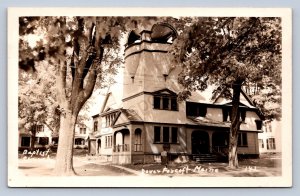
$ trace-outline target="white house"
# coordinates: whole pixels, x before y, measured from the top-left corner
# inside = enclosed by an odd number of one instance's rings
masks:
[[[59,134],[57,133],[53,133],[49,128],[49,127],[44,124],[38,123],[33,129],[37,130],[35,136],[34,134],[34,130],[27,130],[24,126],[20,124],[19,127],[19,144],[18,146],[21,151],[24,149],[33,148],[43,148],[45,149],[51,147],[53,149],[57,148],[59,140]],[[85,124],[76,124],[75,130],[74,147],[75,148],[79,148],[81,149],[88,148],[88,142],[87,142],[90,130]],[[32,141],[35,140],[34,142]]]
[[[88,138],[90,131],[90,129],[84,124],[76,124],[75,129],[74,147],[74,148],[81,149],[87,149],[88,147]]]
[[[19,125],[19,146],[18,144],[19,150],[21,150],[29,148],[48,148],[52,142],[52,132],[48,127],[43,124],[38,124],[32,128],[36,130],[29,130],[25,129],[25,127],[21,125]],[[34,132],[36,132],[35,136],[34,133]]]
[[[277,120],[272,120],[274,121],[264,121],[262,130],[263,132],[258,134],[259,145],[259,149],[260,153],[280,153],[282,152],[281,147],[281,121]]]

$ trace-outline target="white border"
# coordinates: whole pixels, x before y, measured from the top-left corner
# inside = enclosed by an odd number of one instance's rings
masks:
[[[12,187],[288,187],[292,186],[292,28],[291,9],[285,8],[191,8],[111,8],[106,8],[9,8],[8,11],[8,109],[8,185]],[[84,177],[80,176],[70,177],[27,177],[19,173],[18,168],[17,150],[18,146],[18,104],[17,100],[18,86],[18,17],[23,16],[112,16],[116,15],[123,16],[229,16],[282,17],[283,37],[283,56],[282,77],[283,81],[282,86],[282,117],[282,176],[278,177],[172,177],[126,177]]]

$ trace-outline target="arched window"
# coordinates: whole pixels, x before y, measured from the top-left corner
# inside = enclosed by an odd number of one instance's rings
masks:
[[[123,145],[123,136],[122,132],[118,132],[116,135],[116,145]]]
[[[172,43],[177,36],[177,32],[174,28],[174,27],[167,23],[161,23],[157,24],[154,24],[151,30],[151,35],[152,41],[162,43]]]
[[[140,39],[141,39],[140,35],[139,35],[133,31],[132,30],[129,34],[127,44],[128,46],[132,44],[137,43],[141,41]]]

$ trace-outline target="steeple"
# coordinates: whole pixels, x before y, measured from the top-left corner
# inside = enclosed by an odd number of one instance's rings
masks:
[[[167,87],[167,82],[169,75],[172,70],[174,66],[171,54],[168,53],[173,40],[177,37],[177,33],[174,28],[170,25],[165,23],[160,23],[152,26],[150,31],[148,28],[143,30],[139,33],[133,31],[129,33],[127,42],[125,50],[125,59],[124,82],[124,86],[123,99],[139,93],[144,92],[153,92]]]

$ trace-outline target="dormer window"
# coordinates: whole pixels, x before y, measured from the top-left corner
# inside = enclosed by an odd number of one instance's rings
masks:
[[[153,107],[154,109],[169,110],[174,111],[178,111],[177,94],[167,89],[162,89],[164,90],[157,91],[153,93]]]
[[[223,120],[224,122],[231,121],[231,108],[226,108],[228,107],[222,109],[223,115]]]
[[[166,95],[160,95],[162,96],[155,95],[154,98],[154,105],[153,103],[154,109],[170,110],[173,111],[178,111],[178,108],[177,97],[170,96]]]
[[[207,106],[204,104],[189,102],[187,102],[186,105],[187,116],[201,117],[205,117],[207,112]]]
[[[232,119],[231,113],[232,107],[227,107],[222,109],[223,115],[223,121],[226,122],[230,122]],[[246,116],[246,110],[244,109],[240,109],[240,120],[241,122],[245,122]]]
[[[246,110],[242,109],[240,111],[240,118],[242,122],[245,122],[246,114]]]

